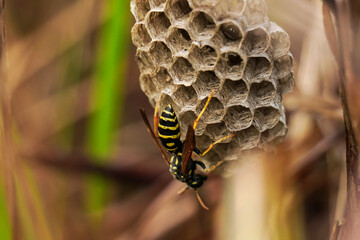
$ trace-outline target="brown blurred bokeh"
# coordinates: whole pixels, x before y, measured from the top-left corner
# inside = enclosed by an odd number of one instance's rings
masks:
[[[99,52],[106,48],[101,39],[112,17],[105,11],[112,3],[98,0],[31,0],[6,1],[5,16],[6,39],[2,44],[7,47],[2,56],[5,70],[1,77],[2,94],[6,94],[1,103],[10,111],[3,111],[2,117],[6,119],[2,125],[4,138],[2,164],[5,191],[14,239],[232,239],[329,239],[334,222],[343,220],[346,200],[345,146],[344,128],[341,103],[338,90],[339,82],[338,69],[324,32],[321,0],[296,1],[268,0],[268,17],[286,30],[291,40],[291,51],[295,60],[295,88],[293,92],[284,96],[289,128],[286,141],[268,153],[257,152],[246,154],[246,158],[229,164],[229,168],[236,168],[235,174],[226,178],[211,175],[200,193],[211,211],[204,211],[199,205],[193,192],[189,191],[179,197],[177,193],[183,186],[172,178],[146,130],[138,111],[141,106],[150,114],[153,110],[140,89],[138,81],[139,72],[134,60],[135,48],[130,42],[129,31],[134,21],[130,13],[126,19],[122,33],[128,44],[121,47],[127,51],[115,61],[124,70],[118,78],[123,83],[115,86],[118,96],[113,99],[115,107],[113,129],[109,129],[110,139],[92,139],[91,121],[101,109],[95,103],[100,100],[95,93],[98,79]],[[90,195],[88,191],[97,192],[88,182],[93,175],[107,187],[105,201],[101,208],[88,210],[87,203]],[[92,152],[89,142],[110,141],[109,152],[100,157]]]

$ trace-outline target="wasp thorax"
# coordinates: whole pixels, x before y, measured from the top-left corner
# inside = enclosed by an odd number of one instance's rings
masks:
[[[293,57],[289,51],[290,41],[286,32],[266,17],[266,0],[240,0],[236,1],[210,0],[206,1],[194,0],[131,0],[131,9],[136,21],[132,31],[132,39],[137,48],[136,59],[141,72],[140,85],[152,104],[157,103],[164,119],[160,121],[159,134],[173,137],[163,141],[169,151],[173,151],[173,146],[179,145],[177,136],[184,141],[187,128],[199,114],[212,90],[216,91],[198,124],[195,132],[197,147],[202,151],[215,141],[234,132],[234,137],[216,145],[204,158],[213,164],[221,160],[237,160],[240,151],[260,147],[264,147],[283,139],[287,129],[283,104],[281,95],[292,90],[294,82],[293,72]],[[176,117],[176,124],[168,119]]]

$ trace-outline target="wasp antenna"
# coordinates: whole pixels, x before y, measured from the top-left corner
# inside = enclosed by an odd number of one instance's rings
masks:
[[[209,208],[205,205],[200,196],[198,192],[198,190],[195,190],[197,197],[198,200],[200,204],[205,210],[209,210]]]
[[[186,185],[185,187],[178,191],[177,193],[178,195],[182,195],[185,191],[189,189]]]

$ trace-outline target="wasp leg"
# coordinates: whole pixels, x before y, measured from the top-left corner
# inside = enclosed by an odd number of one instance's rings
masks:
[[[198,155],[201,155],[201,152],[196,146],[193,151],[194,152]]]
[[[193,151],[195,153],[192,154],[192,158],[195,158],[197,154],[198,155],[200,156],[201,155],[201,151],[197,148],[195,147]]]
[[[154,114],[154,119],[153,117],[154,127],[153,125],[154,129],[154,133],[156,137],[158,135],[157,133],[158,129],[159,117],[158,110],[158,106],[157,102],[155,107]]]
[[[234,132],[233,134],[231,134],[220,139],[211,144],[200,156],[202,157],[211,150],[214,146],[215,145],[229,138],[231,138],[235,136]],[[217,167],[223,163],[223,161],[219,161],[218,163],[210,167],[210,169],[204,169],[205,172],[208,173],[216,169],[216,167]]]
[[[185,191],[189,189],[188,185],[187,187],[186,185],[185,187],[178,191],[177,193],[178,195],[182,195]]]
[[[235,136],[234,132],[233,134],[231,134],[220,139],[211,144],[200,156],[202,157],[207,153],[217,144],[227,139],[231,138]]]
[[[199,165],[203,170],[206,170],[206,167],[204,163],[199,161],[194,161],[194,163]]]
[[[210,94],[207,100],[207,101],[199,115],[195,120],[193,125],[193,129],[195,130],[200,119],[207,107],[213,95],[215,90],[213,90]]]
[[[204,169],[204,172],[209,173],[213,171],[220,165],[225,161],[222,160],[220,161],[216,164],[212,166],[208,169]]]
[[[209,208],[205,205],[200,196],[198,192],[198,190],[195,190],[197,197],[198,200],[200,204],[205,210],[209,210]]]

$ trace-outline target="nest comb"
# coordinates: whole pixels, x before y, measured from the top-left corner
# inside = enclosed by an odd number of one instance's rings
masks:
[[[281,95],[292,90],[294,82],[293,71],[293,57],[289,51],[290,43],[289,37],[285,31],[266,17],[267,10],[265,0],[131,0],[131,9],[136,21],[131,31],[133,44],[137,47],[136,60],[141,73],[140,78],[140,86],[153,106],[157,103],[161,111],[168,103],[172,105],[177,114],[182,131],[182,139],[185,137],[187,126],[192,123],[203,107],[211,90],[216,91],[195,132],[197,145],[200,150],[204,150],[214,141],[231,133],[236,133],[235,137],[214,147],[205,158],[208,162],[213,163],[223,160],[228,161],[238,159],[239,152],[257,147],[265,147],[282,140],[286,134],[287,128]]]

